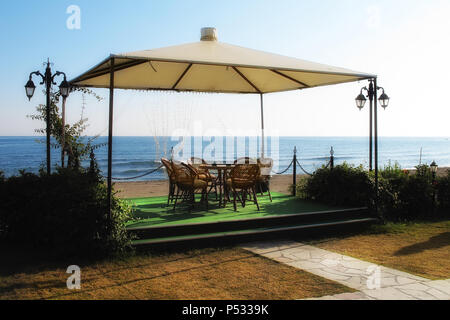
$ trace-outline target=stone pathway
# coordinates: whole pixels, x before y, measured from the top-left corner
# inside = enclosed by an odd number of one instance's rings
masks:
[[[334,295],[313,299],[336,300],[450,300],[450,279],[433,281],[404,272],[371,263],[297,242],[289,241],[249,243],[242,248],[260,255],[288,265],[340,283],[348,287],[358,290],[358,292]]]

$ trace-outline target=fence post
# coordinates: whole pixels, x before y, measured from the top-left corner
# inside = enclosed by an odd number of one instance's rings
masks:
[[[330,170],[333,170],[334,166],[334,152],[333,147],[331,147],[330,154]]]
[[[296,196],[296,171],[297,157],[296,155],[297,151],[296,146],[294,147],[293,164],[293,196]]]

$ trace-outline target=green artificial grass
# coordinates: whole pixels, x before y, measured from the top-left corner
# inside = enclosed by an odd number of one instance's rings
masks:
[[[167,205],[167,197],[159,197],[127,199],[132,205],[134,209],[133,215],[135,219],[127,224],[128,228],[165,226],[181,224],[203,223],[232,220],[233,219],[247,219],[290,214],[340,209],[344,208],[330,206],[305,200],[279,193],[272,193],[272,201],[271,203],[268,196],[260,196],[258,199],[261,211],[257,211],[256,205],[251,202],[247,203],[244,209],[238,201],[237,206],[237,211],[234,211],[232,202],[228,202],[225,208],[219,207],[217,201],[209,201],[209,210],[206,211],[204,204],[197,202],[193,208],[185,204],[177,205],[176,211],[173,211],[173,204]]]

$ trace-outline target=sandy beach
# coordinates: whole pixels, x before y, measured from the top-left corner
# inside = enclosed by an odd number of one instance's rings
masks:
[[[133,198],[144,197],[167,196],[169,187],[168,180],[155,180],[153,181],[141,181],[119,182],[114,182],[114,189],[118,192],[117,195],[121,198]],[[274,175],[271,179],[271,191],[289,194],[289,187],[292,183],[292,175]],[[445,175],[449,168],[438,168],[437,176]],[[298,179],[305,175],[297,175]],[[409,170],[413,172],[415,170]]]
[[[156,181],[147,181],[125,182],[115,182],[114,185],[115,190],[119,192],[117,195],[121,198],[153,197],[154,196],[166,196],[168,193],[169,183],[168,185],[168,180],[160,180]],[[292,175],[278,175],[271,178],[271,191],[275,192],[279,192],[289,194],[289,187],[292,183]],[[299,179],[302,175],[298,175]]]

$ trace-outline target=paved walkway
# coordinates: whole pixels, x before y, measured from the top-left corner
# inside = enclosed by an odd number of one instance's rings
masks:
[[[450,279],[433,281],[404,272],[378,265],[297,242],[289,241],[272,241],[251,243],[243,246],[243,248],[260,255],[337,282],[359,291],[352,293],[347,293],[313,299],[339,300],[450,300]]]

